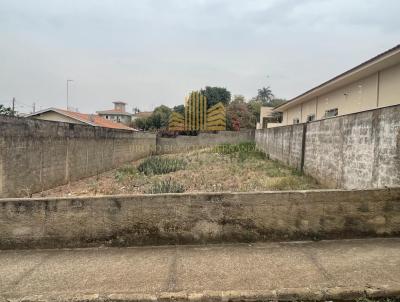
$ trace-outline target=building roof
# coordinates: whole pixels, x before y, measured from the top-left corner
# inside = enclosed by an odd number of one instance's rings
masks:
[[[319,95],[323,94],[356,81],[373,74],[379,71],[392,66],[400,62],[400,44],[356,66],[309,90],[290,100],[289,101],[274,108],[274,111],[281,111],[308,100]]]
[[[109,109],[111,110],[98,111],[95,113],[102,115],[120,115],[131,116],[134,114],[125,111],[114,109]]]
[[[127,130],[133,131],[137,131],[137,130],[124,125],[123,124],[114,122],[106,119],[94,114],[87,114],[66,110],[55,108],[50,108],[43,110],[28,115],[25,117],[31,117],[52,111],[62,115],[76,120],[85,124],[97,127],[102,127],[107,128]]]

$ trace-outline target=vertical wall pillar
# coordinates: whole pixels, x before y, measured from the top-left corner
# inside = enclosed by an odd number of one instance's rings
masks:
[[[65,166],[65,182],[68,183],[70,179],[69,166],[69,137],[67,137],[66,140],[66,149]]]
[[[2,147],[0,143],[0,197],[4,196],[3,195],[4,181],[3,164],[3,160],[2,149],[1,149]]]
[[[300,172],[303,173],[304,171],[304,163],[305,157],[306,141],[307,127],[308,123],[304,123],[303,125],[302,138],[301,158],[300,165]]]

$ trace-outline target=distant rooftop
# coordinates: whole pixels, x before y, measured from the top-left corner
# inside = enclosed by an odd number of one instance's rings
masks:
[[[131,116],[134,114],[127,112],[125,108],[127,103],[120,101],[115,101],[113,102],[114,106],[114,109],[99,111],[97,111],[97,114],[102,115],[122,115]]]
[[[131,113],[124,111],[116,109],[111,109],[109,110],[98,111],[95,113],[102,115],[125,115],[130,116],[134,114],[132,113]]]
[[[97,127],[101,127],[108,128],[125,130],[136,131],[136,129],[131,128],[122,124],[111,121],[101,117],[95,114],[86,114],[67,110],[55,108],[49,108],[44,110],[42,110],[28,115],[25,117],[32,117],[46,113],[52,111],[76,120],[85,124]]]

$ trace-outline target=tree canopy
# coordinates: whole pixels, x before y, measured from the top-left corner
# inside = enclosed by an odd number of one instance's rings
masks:
[[[200,92],[207,97],[207,107],[209,108],[220,102],[223,103],[226,109],[227,130],[239,130],[242,128],[255,128],[260,118],[260,111],[262,106],[266,106],[275,107],[285,102],[287,100],[275,98],[269,86],[258,89],[257,96],[254,97],[248,102],[243,95],[235,95],[231,102],[231,94],[226,88],[205,86],[205,88],[200,90]],[[155,109],[150,117],[144,118],[138,118],[134,120],[134,127],[144,130],[153,130],[166,129],[168,126],[170,116],[172,112],[177,112],[184,115],[185,111],[185,105],[178,105],[172,108],[162,105]]]
[[[168,107],[164,105],[160,106],[155,108],[153,112],[150,117],[144,118],[138,118],[134,120],[133,125],[135,127],[142,130],[154,130],[163,129],[167,128],[169,120],[170,115],[173,111]]]
[[[0,115],[7,116],[13,116],[14,114],[14,113],[10,107],[5,107],[4,105],[0,104]]]
[[[183,105],[178,105],[173,107],[173,111],[179,113],[183,115],[185,114],[185,106]]]
[[[215,105],[220,102],[224,105],[228,105],[231,100],[231,93],[226,88],[220,87],[214,87],[206,86],[205,88],[200,90],[200,93],[207,97],[207,108],[209,108]]]
[[[255,120],[253,115],[248,105],[245,100],[244,96],[240,95],[235,95],[233,99],[230,103],[226,108],[227,126],[227,130],[232,130],[237,131],[242,128],[247,129],[255,128]]]

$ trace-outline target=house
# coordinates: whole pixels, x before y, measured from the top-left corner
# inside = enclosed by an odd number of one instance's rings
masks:
[[[260,122],[257,122],[256,127],[256,129],[264,129],[270,127],[273,123],[274,125],[278,123],[280,123],[280,119],[273,111],[274,108],[272,107],[266,106],[262,106],[260,109]]]
[[[113,122],[121,123],[128,126],[131,125],[132,119],[133,114],[126,111],[126,103],[124,102],[113,102],[114,106],[114,109],[102,111],[97,111],[97,114],[102,117],[108,120],[115,121]]]
[[[25,117],[30,118],[52,121],[62,122],[100,127],[125,130],[136,131],[135,129],[126,126],[120,123],[117,123],[110,120],[105,119],[97,115],[93,114],[87,114],[66,110],[55,108],[49,108],[28,115]]]
[[[400,103],[400,44],[343,73],[311,89],[283,104],[274,108],[273,112],[282,114],[282,123],[268,125],[268,127],[287,125],[314,121],[336,116],[349,114],[387,106],[395,105]]]

